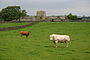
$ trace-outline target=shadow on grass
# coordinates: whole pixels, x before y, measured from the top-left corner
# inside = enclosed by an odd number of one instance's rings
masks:
[[[90,51],[86,51],[83,53],[87,53],[90,54]]]
[[[54,46],[45,46],[43,47],[50,48],[57,48]],[[69,47],[61,46],[56,47],[59,48],[67,48]]]

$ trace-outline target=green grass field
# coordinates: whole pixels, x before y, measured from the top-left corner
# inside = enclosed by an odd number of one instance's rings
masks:
[[[17,26],[29,24],[28,22],[24,22],[22,23],[8,23],[0,24],[0,28],[4,27],[8,27]]]
[[[33,26],[21,29],[9,31],[0,31],[0,60],[90,60],[90,23],[70,22],[42,22],[43,23],[39,23],[34,25]],[[55,34],[65,34],[70,35],[72,44],[67,48],[65,47],[66,45],[62,43],[60,44],[58,44],[58,48],[54,48],[54,44],[49,39],[49,35],[54,33]],[[26,40],[25,36],[21,37],[20,36],[19,32],[21,31],[30,31],[32,32]]]

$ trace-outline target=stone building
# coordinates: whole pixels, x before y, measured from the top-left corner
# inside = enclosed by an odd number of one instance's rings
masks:
[[[44,11],[37,11],[36,16],[36,18],[39,22],[41,20],[45,20],[46,18],[46,12]]]
[[[36,21],[36,18],[33,16],[26,16],[28,17],[21,18],[20,21]]]

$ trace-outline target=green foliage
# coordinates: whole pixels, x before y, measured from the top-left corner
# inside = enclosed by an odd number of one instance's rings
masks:
[[[27,14],[26,10],[22,10],[21,12],[21,16],[23,19],[26,15],[27,16],[26,12]]]
[[[20,6],[9,6],[7,7],[2,9],[0,15],[1,13],[1,18],[5,20],[6,21],[17,20],[21,18],[22,17],[26,16],[25,10],[21,10]]]
[[[41,22],[43,23],[39,23],[35,25],[22,29],[15,30],[11,31],[0,31],[0,60],[90,60],[90,23],[82,23],[78,22],[80,23],[74,22]],[[65,34],[70,35],[72,44],[67,48],[64,46],[67,44],[60,43],[58,44],[58,48],[54,48],[53,46],[54,46],[53,42],[49,40],[49,35],[53,33],[56,34]],[[27,38],[23,36],[24,37],[20,37],[20,36],[19,32],[21,31],[31,31],[31,33],[29,37]]]
[[[68,16],[67,14],[68,19],[72,20],[76,20],[77,18],[77,16],[76,15],[72,15],[71,12]]]

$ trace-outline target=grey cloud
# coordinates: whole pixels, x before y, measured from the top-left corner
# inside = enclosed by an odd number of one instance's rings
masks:
[[[66,14],[70,12],[75,13],[79,15],[83,14],[90,15],[90,12],[88,11],[84,11],[87,10],[85,9],[90,10],[90,6],[89,8],[90,4],[90,0],[0,0],[0,8],[3,8],[7,6],[14,5],[20,5],[22,9],[26,9],[28,13],[29,14],[34,15],[37,10],[43,10],[47,11],[48,15],[51,15],[54,14],[52,15],[57,14]],[[80,9],[83,8],[82,10]]]

